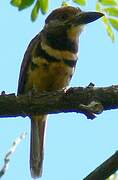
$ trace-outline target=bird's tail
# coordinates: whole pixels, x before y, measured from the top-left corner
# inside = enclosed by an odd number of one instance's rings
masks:
[[[31,174],[33,178],[37,178],[41,176],[42,174],[42,170],[44,154],[44,147],[45,135],[46,123],[47,115],[41,115],[39,116],[32,116],[31,119],[31,137],[30,154],[30,168]]]

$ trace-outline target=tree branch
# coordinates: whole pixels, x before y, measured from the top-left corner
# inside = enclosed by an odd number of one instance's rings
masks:
[[[82,180],[104,180],[113,174],[118,170],[118,150],[117,152],[104,162],[86,177]]]
[[[74,112],[81,113],[87,116],[87,118],[92,119],[96,117],[95,114],[103,113],[101,112],[103,111],[113,109],[117,109],[118,107],[118,86],[102,87],[97,87],[89,86],[85,88],[81,87],[75,88],[71,88],[64,92],[64,90],[60,91],[50,92],[44,92],[35,96],[29,96],[25,95],[15,96],[15,94],[11,94],[5,95],[7,94],[3,93],[0,95],[0,117],[10,117],[23,116],[23,117],[32,115],[45,114],[51,114],[65,112]]]

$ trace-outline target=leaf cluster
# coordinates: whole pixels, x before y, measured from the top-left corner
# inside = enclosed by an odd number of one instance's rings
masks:
[[[19,11],[22,10],[23,10],[29,7],[34,4],[34,6],[31,13],[31,20],[34,21],[35,21],[38,16],[39,12],[40,9],[42,13],[43,14],[47,13],[48,9],[48,7],[49,1],[47,0],[36,0],[38,1],[32,0],[11,0],[11,4],[16,7],[17,7]]]
[[[113,29],[118,30],[118,0],[98,0],[98,2],[96,4],[96,10],[104,13],[105,15],[102,19],[103,22],[105,26],[107,32],[109,36],[112,39],[113,43],[115,39],[115,35]]]

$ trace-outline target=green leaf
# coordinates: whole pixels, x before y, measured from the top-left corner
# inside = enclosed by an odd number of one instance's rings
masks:
[[[11,2],[10,3],[14,6],[19,7],[21,3],[22,0],[11,0]]]
[[[19,10],[22,10],[29,7],[30,6],[34,3],[34,0],[22,0],[22,2],[19,8]]]
[[[43,14],[47,13],[48,9],[48,0],[40,0],[40,2],[41,10]]]
[[[22,10],[30,6],[34,3],[34,0],[12,0],[11,3],[14,7],[15,6],[20,10]]]
[[[118,19],[112,18],[108,18],[112,26],[117,30],[118,30]]]
[[[37,0],[37,1],[32,11],[31,16],[31,20],[34,21],[35,21],[38,16],[39,11],[40,7],[40,0]]]
[[[113,5],[118,5],[118,0],[99,0],[99,2],[103,5],[110,5],[115,6]]]
[[[103,16],[105,17],[102,17],[102,19],[106,28],[107,33],[110,38],[111,38],[114,43],[115,39],[115,36],[111,26],[107,17]]]
[[[78,4],[83,6],[86,5],[87,0],[73,0],[74,2]]]
[[[96,10],[100,12],[101,12],[101,10],[102,8],[100,3],[98,1],[96,4]]]
[[[61,6],[69,6],[71,4],[67,3],[69,2],[63,1]]]
[[[102,20],[104,24],[108,35],[112,40],[114,43],[115,37],[115,36],[111,26],[108,18],[104,16],[103,18],[102,16]],[[103,11],[101,3],[97,2],[96,5],[96,10],[100,12],[104,12],[104,9]]]
[[[110,8],[105,8],[103,9],[108,15],[113,16],[118,16],[118,8],[114,7],[108,7]]]

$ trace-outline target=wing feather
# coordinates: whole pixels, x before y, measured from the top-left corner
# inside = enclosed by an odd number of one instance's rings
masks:
[[[24,56],[21,66],[19,78],[18,85],[18,89],[17,94],[23,94],[24,92],[24,87],[27,76],[27,70],[29,66],[29,64],[31,60],[32,56],[32,51],[36,43],[40,41],[40,34],[39,34],[35,36],[31,41],[24,55]]]

